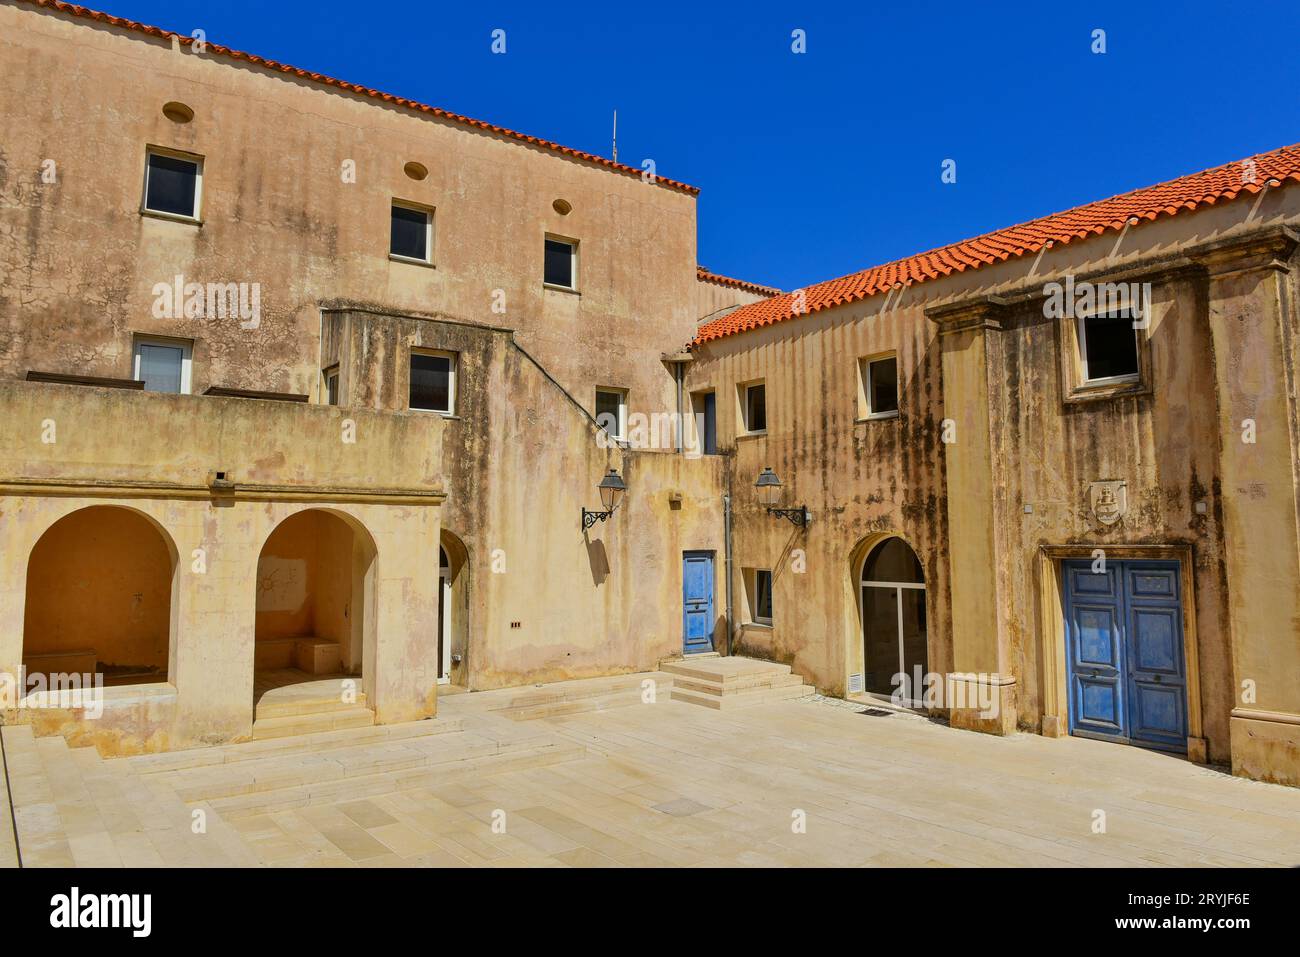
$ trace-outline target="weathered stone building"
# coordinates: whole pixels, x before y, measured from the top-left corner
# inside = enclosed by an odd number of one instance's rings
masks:
[[[650,669],[664,657],[711,650],[783,661],[831,695],[900,695],[909,702],[980,730],[1087,734],[1230,763],[1238,774],[1300,784],[1300,480],[1295,253],[1300,226],[1300,149],[1277,151],[787,294],[697,267],[695,188],[468,118],[58,2],[0,1],[0,515],[0,673],[101,673],[107,685],[102,716],[74,707],[11,709],[8,716],[110,751],[159,750],[253,735],[256,694],[288,671],[355,676],[359,718],[387,723],[433,715],[440,682],[475,689]],[[596,488],[613,470],[628,489],[610,515]],[[784,485],[774,513],[754,483],[769,466]]]

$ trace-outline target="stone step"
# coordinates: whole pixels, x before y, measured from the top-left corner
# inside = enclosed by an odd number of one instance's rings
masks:
[[[671,700],[704,706],[716,710],[728,710],[809,696],[814,693],[814,688],[800,683],[780,687],[756,689],[751,693],[740,693],[719,695],[674,687]]]
[[[231,820],[292,808],[348,801],[371,795],[443,784],[466,776],[545,766],[578,759],[586,755],[586,747],[566,740],[547,736],[508,744],[497,743],[493,751],[475,756],[438,760],[407,768],[338,778],[211,799],[206,803],[224,818]]]
[[[748,694],[779,687],[798,686],[803,684],[802,677],[788,673],[778,673],[758,676],[751,676],[735,682],[725,684],[717,681],[680,677],[676,678],[673,687],[703,693],[728,696]]]
[[[123,763],[135,772],[143,774],[234,763],[291,752],[298,753],[305,751],[316,753],[374,743],[458,732],[463,729],[463,719],[458,718],[436,718],[398,724],[376,725],[310,733],[297,736],[284,736],[230,744],[110,759],[110,763]]]
[[[24,867],[71,867],[74,862],[66,831],[31,727],[27,725],[10,725],[0,729],[4,737],[11,798],[19,848]]]
[[[374,722],[374,714],[367,707],[354,706],[349,708],[311,713],[294,713],[275,717],[259,718],[253,722],[252,735],[254,740],[293,736],[350,728],[372,726]]]
[[[363,708],[367,706],[366,694],[361,691],[361,677],[348,679],[325,679],[284,686],[267,691],[256,703],[255,720],[299,715],[351,710],[358,707]],[[346,695],[343,684],[345,680],[351,682]]]
[[[725,685],[731,685],[763,675],[790,674],[791,670],[789,665],[752,659],[723,657],[715,659],[699,661],[684,658],[681,662],[664,663],[662,670],[672,675],[692,679],[719,682]]]

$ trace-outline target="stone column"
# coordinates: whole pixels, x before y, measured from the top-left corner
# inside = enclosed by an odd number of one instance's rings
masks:
[[[945,454],[953,658],[954,671],[945,678],[946,701],[952,726],[1001,734],[1013,733],[1016,728],[1015,680],[1006,669],[1007,651],[999,614],[994,490],[991,394],[989,385],[1000,366],[1002,302],[992,298],[927,309],[927,316],[940,325],[946,443]]]
[[[1246,236],[1215,241],[1192,251],[1208,272],[1208,306],[1215,365],[1229,610],[1236,701],[1229,724],[1233,773],[1252,778],[1300,786],[1300,569],[1300,443],[1296,415],[1297,318],[1289,266],[1300,235],[1290,228],[1275,227]]]

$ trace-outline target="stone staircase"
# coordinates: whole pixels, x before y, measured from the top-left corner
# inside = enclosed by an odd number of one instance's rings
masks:
[[[365,693],[359,689],[361,678],[334,678],[296,683],[266,691],[256,703],[253,728],[253,740],[260,740],[288,736],[295,736],[335,730],[374,726],[374,713],[368,706]]]
[[[741,657],[694,656],[690,658],[667,660],[660,663],[660,670],[672,677],[671,699],[719,710],[729,710],[812,695],[816,689],[805,684],[800,676],[793,674],[789,665]]]
[[[491,712],[517,721],[528,721],[586,712],[646,704],[646,682],[653,682],[654,700],[668,700],[674,685],[674,676],[660,671],[551,683],[539,688],[531,688],[510,699],[505,705]]]

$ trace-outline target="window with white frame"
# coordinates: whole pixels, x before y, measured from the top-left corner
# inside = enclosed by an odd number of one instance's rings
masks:
[[[1137,331],[1128,309],[1098,315],[1084,316],[1077,319],[1077,330],[1082,382],[1088,386],[1138,381],[1139,365]]]
[[[614,438],[622,440],[626,438],[627,416],[627,390],[604,388],[597,388],[595,396],[595,417],[598,425]]]
[[[773,621],[772,582],[772,571],[767,569],[750,569],[746,577],[746,582],[752,623],[764,625],[771,625]]]
[[[195,220],[199,218],[201,195],[203,159],[199,156],[150,147],[147,151],[143,207],[145,211],[171,217]]]
[[[454,353],[427,351],[411,351],[410,360],[409,409],[436,412],[446,415],[453,415],[455,403],[456,357]]]
[[[432,262],[433,226],[433,210],[419,205],[393,200],[391,208],[390,255],[394,258],[427,264]]]
[[[863,358],[859,365],[861,381],[861,405],[860,412],[862,418],[885,418],[898,416],[899,410],[897,354]]]
[[[184,394],[190,394],[191,387],[192,342],[185,340],[140,336],[136,336],[133,353],[133,378],[144,383],[144,391]]]
[[[547,236],[545,240],[544,261],[544,285],[568,289],[577,289],[577,242],[559,237]]]
[[[760,382],[746,384],[741,387],[741,401],[744,432],[749,433],[761,433],[767,430],[766,412],[765,383]]]

